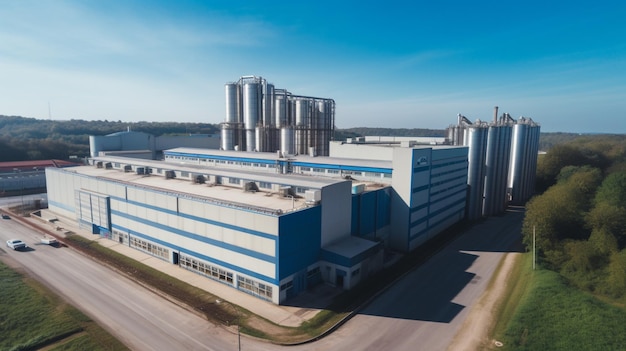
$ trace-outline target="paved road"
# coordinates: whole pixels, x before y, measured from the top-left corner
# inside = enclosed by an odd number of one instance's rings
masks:
[[[495,217],[476,225],[468,232],[453,242],[423,265],[407,275],[400,281],[395,284],[336,332],[314,344],[301,348],[309,350],[425,350],[433,351],[446,350],[459,330],[472,306],[486,289],[487,285],[504,254],[519,247],[523,212],[511,212],[501,217]]]
[[[519,241],[522,212],[513,212],[501,217],[494,217],[474,227],[419,268],[408,274],[333,334],[315,343],[288,348],[294,350],[445,350],[464,321],[470,308],[484,291],[501,258]],[[83,310],[134,350],[237,350],[237,336],[213,325],[203,319],[166,301],[134,283],[69,249],[37,245],[40,235],[10,220],[1,220],[0,225],[0,236],[3,242],[14,237],[24,240],[35,249],[25,252],[2,252],[19,262],[71,302]],[[284,349],[278,346],[242,338],[242,349],[265,350]]]
[[[236,336],[169,302],[129,280],[68,248],[58,248],[37,244],[41,236],[13,220],[0,220],[0,234],[3,244],[1,255],[8,256],[73,304],[78,307],[111,332],[133,350],[237,350]],[[18,238],[25,241],[32,249],[18,252],[8,249],[4,243],[8,238]]]

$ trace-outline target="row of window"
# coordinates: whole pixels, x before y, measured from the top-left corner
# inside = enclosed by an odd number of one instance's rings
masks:
[[[267,299],[272,300],[272,287],[249,278],[241,276],[237,276],[237,285],[239,289],[249,292],[256,296]]]
[[[179,258],[179,265],[184,268],[197,272],[215,280],[232,285],[233,281],[233,273],[224,269],[210,265],[209,263],[199,260],[193,257],[181,254]]]
[[[130,237],[129,242],[130,247],[140,250],[161,258],[168,260],[170,253],[169,249],[144,240],[140,238],[134,237]]]

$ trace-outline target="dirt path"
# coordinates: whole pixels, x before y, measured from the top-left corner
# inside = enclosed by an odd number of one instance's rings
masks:
[[[473,307],[461,328],[448,348],[449,351],[469,351],[489,349],[495,347],[495,341],[489,339],[489,333],[493,328],[494,319],[493,314],[496,308],[503,297],[508,279],[510,275],[516,259],[521,253],[508,253],[502,259],[500,268],[491,285],[488,289],[481,297],[478,303]]]

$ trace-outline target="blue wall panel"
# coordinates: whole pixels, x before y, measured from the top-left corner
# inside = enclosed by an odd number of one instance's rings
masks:
[[[376,223],[376,201],[377,199],[376,192],[367,192],[361,194],[360,199],[360,237],[370,233],[374,232]]]
[[[352,195],[351,201],[352,201],[351,225],[351,235],[356,236],[360,236],[359,223],[360,212],[359,199],[360,196],[358,194],[356,195]]]
[[[280,267],[277,273],[279,280],[289,276],[299,271],[304,270],[310,265],[318,261],[321,244],[321,206],[315,206],[308,209],[294,212],[280,216],[279,221],[278,258],[278,262],[277,267]]]
[[[376,229],[380,229],[390,224],[390,208],[391,198],[390,189],[391,188],[387,187],[376,192],[377,196],[376,223]]]

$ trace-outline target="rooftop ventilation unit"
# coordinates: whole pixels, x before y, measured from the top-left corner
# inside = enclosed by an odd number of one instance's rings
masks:
[[[244,186],[244,191],[247,191],[254,192],[258,191],[258,187],[256,183],[254,182],[246,182]]]
[[[145,174],[145,168],[143,167],[137,167],[136,169],[136,173],[141,175]]]
[[[291,196],[291,187],[287,186],[283,187],[282,186],[279,190],[279,194],[284,197]]]
[[[165,179],[171,179],[176,178],[176,174],[175,171],[171,170],[167,170],[166,172],[165,170]]]
[[[103,168],[103,162],[99,161],[97,162],[95,163],[97,164],[95,164],[97,168]]]
[[[357,184],[353,184],[352,186],[352,190],[351,193],[354,194],[360,194],[364,192],[365,188],[365,184],[361,183]]]
[[[194,183],[197,184],[204,184],[206,180],[204,176],[200,174],[196,174],[198,175],[194,175],[193,180]]]
[[[108,162],[105,164],[105,169],[112,169],[112,163]]]
[[[306,190],[305,193],[305,200],[307,204],[316,204],[320,202],[321,200],[321,191],[319,190]]]
[[[126,172],[131,172],[132,170],[132,166],[130,165],[125,165],[123,169],[125,173]]]

